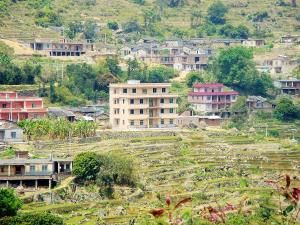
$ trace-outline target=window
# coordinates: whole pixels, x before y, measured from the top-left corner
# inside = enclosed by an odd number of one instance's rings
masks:
[[[127,89],[125,87],[123,90],[123,93],[127,93]]]
[[[16,132],[11,132],[11,137],[12,139],[16,139]]]
[[[153,93],[157,93],[157,88],[153,88]]]
[[[165,93],[166,92],[166,88],[162,88],[162,93]]]
[[[30,172],[35,172],[35,167],[36,166],[32,165],[30,167]]]
[[[114,94],[116,94],[117,93],[115,88],[114,90]]]
[[[0,172],[3,173],[4,173],[4,167],[0,167]]]
[[[136,88],[133,88],[132,91],[132,93],[136,93]]]
[[[211,96],[207,96],[207,100],[211,100]]]
[[[125,120],[123,120],[123,125],[125,125]]]
[[[144,120],[140,120],[140,125],[143,126],[144,124]]]
[[[66,164],[66,170],[70,170],[70,164]]]
[[[144,100],[142,99],[140,99],[140,104],[144,104]]]
[[[160,103],[164,104],[162,103],[164,103],[164,99],[160,99]]]
[[[48,171],[48,165],[42,165],[42,170],[43,172]]]
[[[7,104],[2,104],[2,108],[7,108]]]
[[[125,114],[125,110],[123,108],[123,114]]]
[[[130,114],[134,114],[134,110],[132,108],[130,111]]]
[[[170,100],[170,103],[174,103],[174,99],[172,97]]]
[[[134,99],[130,99],[130,104],[134,104]]]
[[[164,113],[164,109],[161,109],[160,112],[162,115]]]
[[[130,120],[130,125],[133,126],[134,126],[134,120]]]
[[[174,124],[174,120],[172,119],[170,119],[170,124]]]
[[[170,113],[174,113],[174,109],[172,107],[170,110]]]
[[[140,114],[144,114],[144,110],[142,109],[140,109]]]
[[[232,96],[232,100],[235,100],[236,98],[236,96]]]
[[[142,93],[145,94],[147,94],[147,89],[142,89]]]
[[[123,99],[123,104],[125,104],[125,99]]]
[[[161,119],[161,125],[164,125],[164,119]]]

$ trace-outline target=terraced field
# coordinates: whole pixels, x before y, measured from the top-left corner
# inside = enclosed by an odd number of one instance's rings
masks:
[[[269,139],[258,139],[256,135],[248,135],[244,134],[236,135],[223,131],[205,131],[155,132],[143,133],[143,137],[137,133],[124,133],[116,137],[111,137],[106,133],[100,134],[101,138],[92,139],[83,143],[57,143],[53,142],[43,143],[27,146],[34,155],[44,156],[51,152],[55,155],[63,157],[71,156],[84,151],[92,151],[100,153],[116,152],[121,155],[133,157],[140,182],[137,189],[120,187],[116,188],[116,199],[109,200],[100,198],[95,187],[82,188],[70,195],[59,193],[65,197],[63,202],[50,204],[42,203],[31,203],[24,206],[24,211],[48,210],[62,215],[68,224],[101,224],[105,222],[109,224],[126,224],[133,219],[139,222],[139,218],[145,216],[150,209],[163,206],[163,200],[166,195],[170,195],[173,200],[179,200],[185,197],[193,197],[192,207],[195,217],[203,205],[213,204],[217,198],[221,204],[227,202],[236,204],[242,199],[248,199],[251,203],[248,207],[255,207],[260,200],[262,195],[267,195],[271,189],[264,181],[271,179],[276,179],[281,175],[288,174],[295,178],[293,184],[300,184],[300,146],[291,140]],[[84,201],[78,197],[83,194],[87,196]],[[52,192],[59,192],[59,187]]]

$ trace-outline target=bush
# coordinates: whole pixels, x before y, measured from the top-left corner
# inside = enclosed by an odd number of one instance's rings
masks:
[[[279,100],[274,111],[274,117],[279,120],[284,121],[289,121],[293,120],[298,119],[300,118],[300,107],[295,105],[291,99],[287,97],[283,97],[279,99]]]
[[[118,30],[119,28],[119,26],[117,22],[113,21],[109,21],[107,24],[107,27],[112,30]]]
[[[24,213],[26,214],[22,214],[12,217],[5,217],[0,219],[0,225],[64,225],[63,219],[57,216],[55,216],[49,213]]]
[[[84,152],[86,153],[81,153],[75,157],[73,164],[73,173],[79,180],[88,181],[95,180],[98,173],[100,169],[101,163],[98,155],[94,153],[90,152]]]
[[[188,87],[192,87],[193,85],[193,84],[197,83],[201,83],[205,81],[204,80],[202,74],[199,72],[197,72],[193,71],[195,72],[189,72],[186,77],[186,83]]]
[[[223,2],[219,1],[215,1],[208,9],[208,15],[207,17],[208,21],[209,21],[214,24],[224,24],[226,20],[225,19],[225,15],[228,11],[228,9],[224,4]]]
[[[0,189],[0,218],[3,217],[8,216],[12,216],[16,215],[17,211],[21,208],[22,204],[21,200],[17,197],[13,189]]]

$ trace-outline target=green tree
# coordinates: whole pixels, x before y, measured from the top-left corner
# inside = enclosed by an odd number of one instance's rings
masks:
[[[289,121],[293,120],[298,119],[300,118],[300,107],[294,104],[292,100],[290,98],[286,97],[281,97],[278,101],[276,107],[274,111],[274,117],[279,120],[284,121]]]
[[[141,64],[135,59],[131,60],[130,58],[127,62],[128,67],[127,72],[127,78],[133,80],[140,80],[142,82],[146,82],[147,80],[147,75],[145,70],[143,69]]]
[[[117,22],[115,21],[110,21],[107,23],[107,27],[112,30],[118,30],[119,28],[119,26]]]
[[[193,72],[189,72],[186,77],[186,83],[188,87],[192,87],[193,85],[194,84],[198,82],[199,83],[205,82],[204,81],[202,74],[200,72],[192,71]]]
[[[79,21],[73,21],[69,23],[68,22],[67,28],[65,32],[68,38],[73,39],[76,37],[77,33],[79,33],[83,31],[83,26],[81,22]]]
[[[88,181],[95,180],[98,173],[100,169],[100,164],[99,157],[97,154],[90,152],[79,153],[74,159],[73,166],[73,174],[80,180],[86,180]]]
[[[123,29],[125,33],[130,33],[134,32],[138,33],[142,32],[142,30],[141,26],[138,22],[137,20],[131,20],[127,22],[123,25]]]
[[[84,25],[83,31],[84,37],[87,39],[94,40],[97,38],[96,27],[97,29],[97,24],[95,22],[91,21],[87,21]]]
[[[14,216],[16,215],[18,210],[21,208],[22,204],[21,200],[17,197],[13,189],[0,189],[0,218],[6,216]]]
[[[245,94],[259,95],[266,96],[267,94],[267,90],[273,87],[272,81],[269,75],[264,73],[259,73],[256,69],[255,64],[253,60],[253,55],[252,50],[242,47],[234,47],[232,48],[224,49],[220,51],[220,53],[214,62],[213,67],[214,73],[218,81],[241,92]]]
[[[156,66],[154,67],[149,68],[148,73],[148,77],[147,82],[159,83],[162,82],[167,82],[176,75],[174,69],[166,67],[167,66]]]
[[[122,71],[120,66],[119,65],[119,61],[117,57],[110,57],[106,59],[106,63],[111,74],[115,76],[120,77],[122,75]]]
[[[225,16],[228,11],[228,9],[224,4],[224,3],[220,1],[216,1],[210,5],[208,9],[208,13],[207,17],[208,21],[209,21],[214,24],[224,24],[226,21]]]

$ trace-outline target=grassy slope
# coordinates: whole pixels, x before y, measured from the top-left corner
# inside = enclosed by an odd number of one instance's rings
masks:
[[[52,4],[55,11],[61,10],[62,15],[65,23],[79,18],[83,20],[92,19],[103,25],[112,20],[123,23],[132,18],[136,18],[142,23],[142,10],[153,7],[155,0],[147,0],[145,6],[137,5],[128,0],[96,0],[96,6],[86,6],[83,0],[53,0]],[[237,4],[237,0],[225,0],[226,4],[230,6],[230,11],[227,17],[229,22],[236,25],[241,23],[246,24],[251,28],[254,28],[247,19],[247,16],[242,16],[241,11],[248,15],[260,11],[267,11],[271,16],[268,22],[261,25],[272,30],[276,37],[279,37],[281,34],[294,32],[294,26],[297,22],[294,17],[300,13],[300,7],[296,8],[286,7],[280,7],[274,6],[274,0],[253,0],[249,1],[243,0],[239,0],[238,3],[248,3],[248,7],[233,7],[233,3]],[[51,36],[55,37],[59,34],[48,29],[37,28],[34,24],[34,18],[35,10],[31,8],[27,5],[26,1],[22,1],[10,8],[10,16],[7,16],[3,19],[4,27],[1,28],[0,35],[23,37],[35,35],[40,36]],[[190,23],[190,13],[192,9],[199,8],[205,16],[207,8],[211,3],[211,0],[204,0],[199,5],[196,0],[188,0],[188,4],[181,8],[167,9],[165,13],[166,17],[160,23],[161,28],[173,28],[177,27],[189,29]],[[278,12],[282,12],[282,17],[278,16]]]

